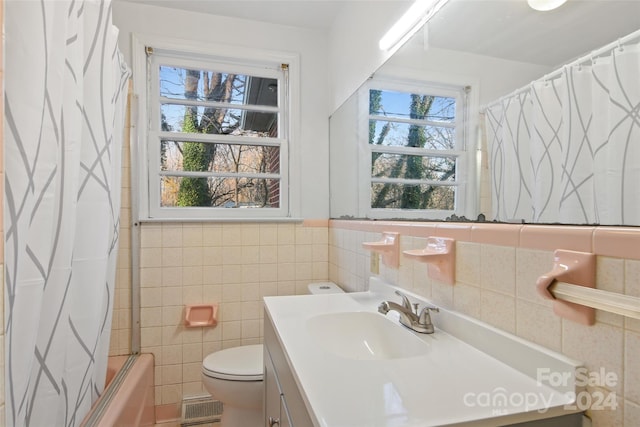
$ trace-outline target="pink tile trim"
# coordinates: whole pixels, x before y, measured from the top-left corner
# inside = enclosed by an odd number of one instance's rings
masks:
[[[437,223],[423,222],[412,222],[408,221],[404,222],[394,221],[380,221],[358,220],[353,221],[349,220],[330,220],[329,227],[332,228],[370,232],[379,232],[381,233],[385,231],[394,232],[410,236],[426,238],[435,234],[436,226]]]
[[[155,405],[155,411],[156,423],[160,423],[165,422],[179,420],[181,416],[178,407],[178,405],[174,403],[175,404]]]
[[[521,230],[519,246],[524,248],[544,250],[552,251],[558,249],[570,250],[584,252],[592,252],[592,239],[594,227],[547,226],[529,225],[523,225]]]
[[[435,236],[440,237],[444,237],[451,238],[457,240],[467,241],[471,241],[471,224],[446,224],[438,223],[436,227]]]
[[[394,221],[380,221],[358,220],[354,221],[346,220],[331,220],[329,226],[333,228],[363,231],[370,232],[381,232],[385,231],[392,232],[397,232],[403,235],[426,238],[431,236],[446,237],[464,241],[471,241],[471,224],[453,223],[428,222]]]
[[[615,257],[630,259],[640,260],[640,228],[608,227],[599,227],[595,229],[593,236],[593,250],[596,255]]]
[[[344,220],[340,220],[330,219],[329,222],[329,227],[331,228],[351,230],[370,231],[375,231],[375,222],[371,221],[358,221]]]
[[[560,249],[584,252],[593,252],[597,255],[634,259],[640,259],[640,228],[626,227],[594,227],[503,224],[419,222],[403,221],[341,220],[329,220],[330,228],[382,233],[384,231],[397,232],[402,235],[426,238],[430,236],[449,237],[462,242],[468,242],[553,251]]]
[[[436,223],[416,223],[409,222],[405,223],[396,223],[396,227],[399,232],[403,234],[415,237],[425,238],[436,235],[436,231],[437,227]]]
[[[306,227],[328,227],[329,225],[329,219],[306,219],[304,220],[303,221],[303,226]]]
[[[476,243],[518,247],[520,242],[520,233],[523,225],[509,224],[475,224],[471,226],[471,233],[472,241]]]

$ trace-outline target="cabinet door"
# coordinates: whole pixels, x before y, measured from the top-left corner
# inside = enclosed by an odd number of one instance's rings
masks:
[[[291,421],[289,413],[287,407],[285,397],[284,395],[281,395],[280,419],[280,422],[278,427],[292,427],[293,425]]]
[[[286,357],[277,337],[268,313],[265,311],[264,333],[265,363],[265,396],[269,395],[269,401],[265,400],[265,409],[268,405],[270,413],[265,412],[266,427],[269,427],[269,416],[279,421],[281,425],[300,427],[314,427],[300,391],[299,390]],[[276,410],[273,401],[277,401],[277,406],[281,406],[280,396],[284,396],[282,401],[284,410]],[[278,389],[278,394],[273,390]]]
[[[264,358],[264,413],[265,427],[275,427],[273,421],[280,419],[281,407],[281,393],[272,360],[268,352],[265,347]]]

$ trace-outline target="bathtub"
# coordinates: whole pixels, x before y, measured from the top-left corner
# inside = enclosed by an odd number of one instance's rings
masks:
[[[153,356],[149,354],[142,354],[138,355],[110,357],[107,372],[106,386],[112,383],[110,387],[105,387],[105,392],[96,402],[81,424],[81,427],[144,426],[153,426],[155,422],[154,377],[154,365]]]

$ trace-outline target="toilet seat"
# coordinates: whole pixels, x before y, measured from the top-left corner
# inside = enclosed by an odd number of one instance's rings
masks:
[[[226,349],[209,354],[203,361],[202,373],[208,377],[226,380],[241,381],[263,381],[263,346],[259,344],[257,345],[251,345],[235,347]]]

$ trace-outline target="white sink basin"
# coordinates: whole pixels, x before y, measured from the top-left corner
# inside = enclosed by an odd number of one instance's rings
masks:
[[[430,345],[417,337],[402,326],[397,324],[377,313],[369,312],[342,312],[317,315],[308,319],[306,326],[314,342],[327,351],[343,358],[358,360],[383,360],[409,358],[423,355],[429,351]]]

